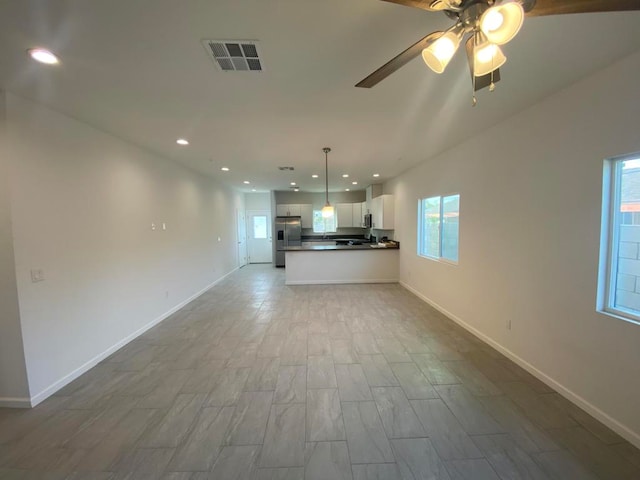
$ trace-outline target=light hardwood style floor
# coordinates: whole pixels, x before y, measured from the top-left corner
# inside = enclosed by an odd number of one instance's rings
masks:
[[[284,286],[284,272],[268,266],[247,266],[128,345],[32,410],[0,409],[0,479],[185,480],[224,479],[287,480],[390,479],[516,479],[591,480],[640,479],[640,452],[619,436],[398,285]]]

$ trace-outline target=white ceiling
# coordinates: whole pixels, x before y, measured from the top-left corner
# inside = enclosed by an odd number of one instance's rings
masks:
[[[370,90],[354,88],[354,84],[432,30],[447,28],[452,22],[441,13],[428,12],[374,0],[7,0],[0,2],[0,87],[40,102],[245,191],[289,188],[289,182],[296,181],[304,191],[324,190],[324,145],[334,149],[329,156],[330,191],[364,187],[373,182],[372,173],[380,173],[385,180],[510,116],[584,76],[640,49],[640,12],[573,15],[527,18],[521,32],[504,50],[508,58],[495,92],[480,91],[478,107],[471,108],[471,85],[463,48],[442,75],[433,74],[418,58]],[[218,71],[200,43],[202,39],[258,39],[265,67],[262,73]],[[53,68],[36,64],[25,55],[26,48],[44,46],[59,54],[62,64]],[[178,137],[187,137],[192,145],[181,148],[174,143]],[[295,172],[279,172],[278,165],[295,166]],[[220,172],[221,166],[231,167],[231,173]]]

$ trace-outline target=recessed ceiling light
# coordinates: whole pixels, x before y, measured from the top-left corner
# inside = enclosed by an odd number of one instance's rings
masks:
[[[353,181],[352,184],[352,185],[356,185],[359,183],[357,181]]]
[[[221,170],[225,172],[227,172],[231,170],[227,167],[221,167]]]
[[[294,191],[294,192],[298,192],[299,190],[299,188],[295,188]]]
[[[243,181],[244,184],[250,184],[250,181],[244,180],[246,181]]]
[[[183,146],[189,145],[189,141],[183,138],[180,138],[176,140],[176,142],[177,144]]]
[[[296,182],[290,182],[290,185],[295,186],[296,184]]]
[[[58,59],[51,51],[41,48],[35,48],[27,50],[27,51],[30,56],[35,60],[41,63],[52,65],[60,63]]]
[[[312,177],[313,178],[318,178],[319,176],[317,174],[313,174]]]
[[[252,188],[252,192],[256,192],[256,191],[255,187],[253,190]]]
[[[351,190],[348,188],[346,188],[345,191],[347,191],[347,192]]]
[[[342,177],[344,178],[348,178],[349,176],[349,174],[343,174]]]
[[[373,177],[378,177],[381,175],[377,173],[375,173],[374,175],[373,173]]]

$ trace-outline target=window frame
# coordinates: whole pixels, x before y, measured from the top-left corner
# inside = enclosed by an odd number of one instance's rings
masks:
[[[334,230],[326,230],[327,222],[328,218],[323,218],[323,225],[324,229],[321,231],[316,230],[315,227],[316,222],[315,221],[316,214],[322,215],[322,209],[312,209],[312,227],[313,233],[321,233],[325,234],[336,233],[338,228],[338,222],[336,209],[334,208],[333,216],[329,218],[333,218],[333,222]]]
[[[621,190],[623,163],[624,161],[640,159],[640,152],[611,158],[604,161],[603,176],[600,255],[596,310],[599,312],[640,326],[640,311],[615,307],[615,288],[617,284],[620,229],[623,212],[618,207],[621,203]]]
[[[453,260],[442,256],[443,246],[443,225],[445,198],[456,196],[458,197],[458,216],[460,216],[460,202],[461,196],[459,192],[442,195],[435,195],[422,197],[418,199],[418,211],[417,240],[416,244],[417,248],[417,255],[422,258],[455,266],[459,265],[459,242],[460,236],[459,223],[457,235],[458,239],[457,260]],[[438,256],[434,256],[423,253],[422,248],[426,241],[426,237],[424,229],[424,201],[439,198],[438,244]]]

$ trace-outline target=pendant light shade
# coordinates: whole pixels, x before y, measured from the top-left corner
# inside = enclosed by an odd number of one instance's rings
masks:
[[[328,197],[328,154],[332,149],[328,147],[324,147],[323,151],[325,154],[325,190],[326,200],[325,205],[322,209],[322,218],[331,218],[334,214],[334,207],[330,203]]]
[[[486,75],[499,68],[506,62],[506,58],[499,46],[489,42],[482,32],[477,32],[474,36],[474,50],[473,59],[474,63],[473,70],[474,75],[478,77]]]
[[[524,17],[524,10],[521,4],[517,2],[509,2],[491,7],[484,12],[480,20],[480,28],[490,42],[497,45],[502,45],[508,43],[519,31],[523,23]]]
[[[334,207],[330,205],[325,205],[321,210],[323,219],[324,218],[329,218],[333,216],[334,214]]]
[[[422,51],[422,56],[423,60],[431,70],[437,73],[442,73],[457,50],[459,46],[461,38],[461,30],[457,28],[452,30],[447,31],[430,45]]]

